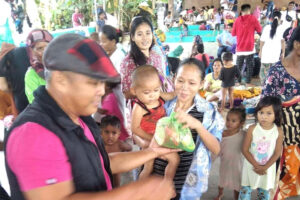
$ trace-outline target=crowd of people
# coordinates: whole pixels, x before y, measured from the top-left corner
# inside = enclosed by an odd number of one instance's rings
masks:
[[[130,48],[127,53],[121,44],[122,31],[107,24],[105,12],[99,12],[98,29],[89,38],[76,34],[65,34],[55,38],[47,30],[35,29],[30,32],[26,40],[26,48],[3,43],[0,54],[0,90],[3,94],[0,108],[11,107],[1,113],[6,125],[4,146],[6,167],[12,199],[158,199],[189,200],[198,199],[207,191],[209,172],[215,158],[219,156],[221,160],[219,178],[219,186],[216,190],[216,200],[222,199],[225,188],[233,191],[233,199],[251,200],[251,191],[257,189],[259,199],[283,199],[300,194],[299,126],[300,122],[300,37],[299,6],[290,1],[286,10],[280,11],[271,0],[261,12],[258,6],[253,13],[250,4],[243,4],[238,15],[235,1],[222,1],[221,8],[208,7],[187,9],[178,17],[178,25],[185,27],[181,37],[188,35],[188,25],[196,22],[201,30],[207,29],[224,30],[215,38],[218,45],[217,58],[212,58],[205,53],[202,37],[195,36],[191,55],[181,60],[182,46],[177,47],[174,52],[168,53],[155,33],[151,20],[143,16],[135,16],[130,23]],[[189,130],[195,147],[193,152],[159,146],[155,138],[158,122],[166,116],[174,116],[176,123]],[[235,106],[234,86],[253,86],[253,76],[255,56],[260,60],[259,86],[263,89],[254,110],[255,123],[246,128],[246,109],[242,106]],[[120,179],[121,173],[138,170],[138,176],[130,183],[122,185]],[[167,126],[164,130],[167,142],[177,143],[180,133]],[[77,8],[72,18],[74,26],[81,26],[83,17]],[[168,29],[176,23],[170,11],[164,21]],[[138,146],[138,151],[132,151],[133,144]]]

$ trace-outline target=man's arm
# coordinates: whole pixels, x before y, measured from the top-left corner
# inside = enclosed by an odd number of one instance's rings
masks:
[[[237,19],[234,23],[233,25],[232,32],[231,31],[232,36],[236,36],[237,35],[236,32],[236,27],[237,21],[240,19]]]
[[[180,150],[176,149],[173,149],[163,148],[158,145],[155,140],[156,139],[152,139],[149,148],[148,148],[144,150],[132,152],[118,152],[109,154],[110,163],[110,167],[113,174],[121,173],[129,171],[140,166],[148,161],[160,156],[163,155],[174,152],[178,152]]]
[[[68,181],[56,184],[38,188],[25,192],[24,193],[27,200],[84,200],[99,200],[103,199],[116,200],[124,199],[139,200],[143,199],[144,200],[158,199],[161,200],[169,200],[174,195],[173,182],[160,178],[156,177],[146,178],[146,179],[131,183],[109,191],[99,192],[90,192],[74,193],[75,191],[73,181]]]
[[[259,34],[261,34],[262,30],[262,28],[258,20],[255,18],[255,31]]]
[[[219,47],[222,46],[221,39],[222,34],[219,34],[216,39]]]

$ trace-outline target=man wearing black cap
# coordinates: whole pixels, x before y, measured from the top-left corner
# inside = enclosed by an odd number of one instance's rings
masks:
[[[6,166],[11,189],[12,199],[20,200],[27,199],[33,200],[102,199],[170,199],[173,194],[172,182],[154,177],[146,180],[136,182],[116,189],[112,189],[112,174],[125,172],[135,168],[156,157],[170,152],[174,150],[157,147],[154,140],[148,149],[137,152],[119,153],[108,156],[106,152],[97,126],[90,115],[96,112],[98,104],[104,94],[105,81],[115,82],[120,81],[119,75],[101,47],[95,42],[75,34],[67,34],[54,39],[48,46],[44,55],[46,86],[39,87],[35,93],[35,99],[15,121],[5,139]]]

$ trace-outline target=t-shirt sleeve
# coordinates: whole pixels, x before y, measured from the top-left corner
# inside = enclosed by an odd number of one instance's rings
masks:
[[[71,166],[68,159],[65,149],[60,139],[53,133],[39,124],[31,122],[27,122],[13,130],[7,142],[7,161],[10,168],[16,176],[22,191],[28,191],[36,188],[43,187],[48,185],[71,180],[72,178]]]
[[[224,77],[224,70],[222,66],[219,77],[219,80],[223,81]]]
[[[267,32],[269,32],[267,30],[267,26],[263,29],[262,34],[260,38],[260,41],[265,42],[266,41],[268,36]]]
[[[233,26],[232,33],[231,31],[232,36],[236,36],[237,35],[236,30],[236,24],[238,23],[239,19],[238,19],[234,22]]]
[[[253,16],[254,18],[255,27],[255,31],[258,33],[261,33],[262,32],[262,28],[258,20]]]
[[[203,123],[202,123],[207,130],[213,135],[214,135],[219,142],[222,140],[222,133],[225,125],[224,120],[222,116],[217,110],[217,108],[210,103],[209,102],[209,106],[207,110],[204,115]]]
[[[204,80],[206,80],[204,81],[209,83],[212,82],[212,73],[210,73],[206,75]]]
[[[39,87],[39,84],[34,74],[35,72],[30,68],[29,68],[26,73],[25,76],[24,80],[25,84],[25,93],[30,104],[31,103],[32,103],[34,99],[34,95],[33,94],[35,90]]]

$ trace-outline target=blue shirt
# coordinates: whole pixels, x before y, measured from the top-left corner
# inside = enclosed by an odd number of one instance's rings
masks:
[[[102,28],[105,24],[105,20],[97,20],[97,23],[99,30],[100,33],[102,30]]]
[[[227,31],[223,31],[222,33],[217,36],[217,40],[223,45],[221,46],[229,46],[231,47],[237,43],[236,38],[237,37],[230,35],[232,34]],[[231,45],[231,46],[227,44],[226,43],[227,40]]]
[[[208,186],[208,181],[209,173],[211,166],[211,154],[207,147],[204,144],[200,137],[198,136],[194,153],[194,157],[181,192],[181,200],[186,200],[197,199],[207,190]],[[198,112],[203,112],[204,114],[202,123],[206,130],[216,137],[219,142],[220,142],[222,138],[222,134],[224,127],[224,122],[223,118],[217,110],[217,109],[213,104],[208,102],[197,94],[194,99],[194,104]],[[177,99],[177,98],[172,100],[165,103],[166,112],[168,116],[174,109]]]

